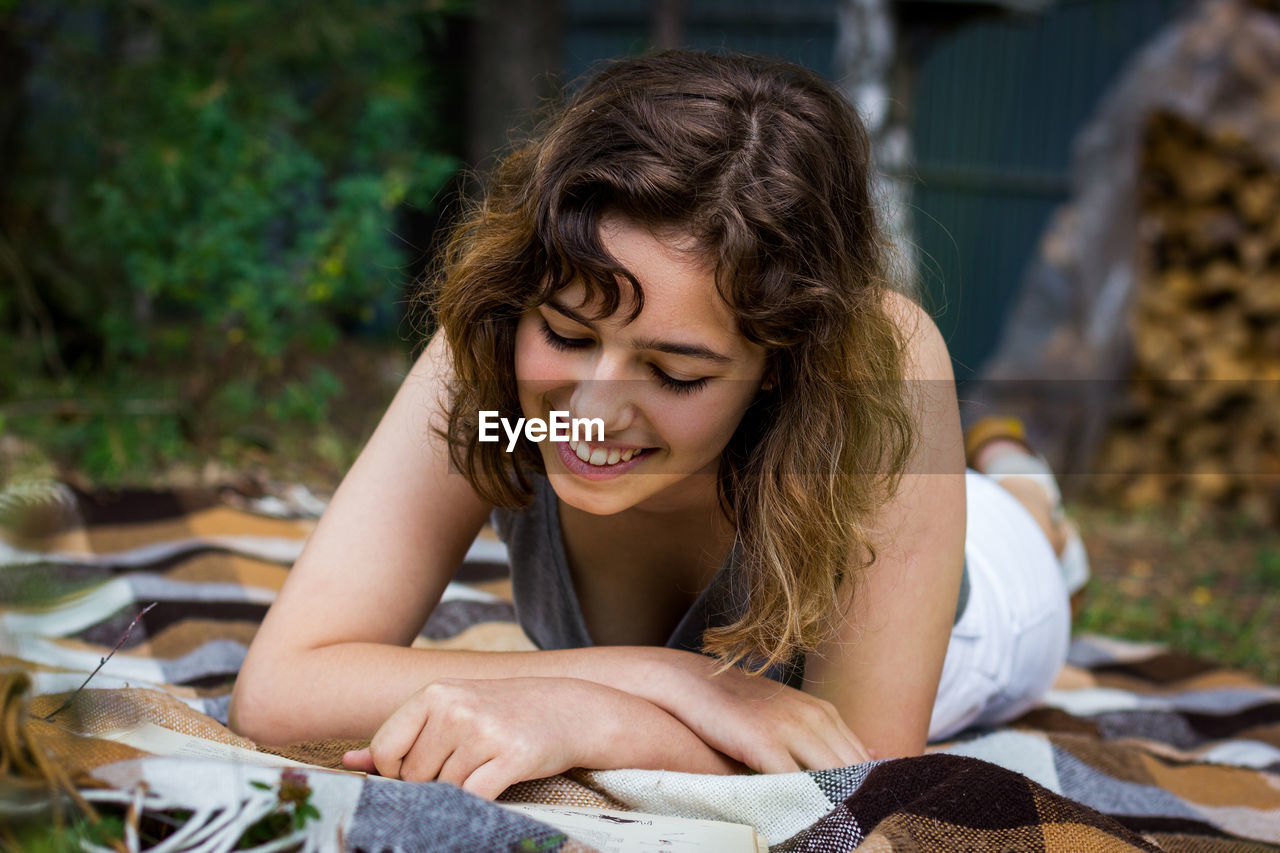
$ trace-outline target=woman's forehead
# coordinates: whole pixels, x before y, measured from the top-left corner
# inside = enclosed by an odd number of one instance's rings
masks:
[[[633,280],[619,274],[614,281],[619,291],[619,311],[625,315],[632,314],[638,295],[646,315],[659,315],[666,321],[709,322],[736,330],[736,315],[717,288],[715,264],[688,233],[667,229],[659,230],[615,217],[603,219],[600,226],[601,247]],[[580,276],[557,292],[560,298],[592,313],[598,313],[604,295],[602,286],[589,284]]]

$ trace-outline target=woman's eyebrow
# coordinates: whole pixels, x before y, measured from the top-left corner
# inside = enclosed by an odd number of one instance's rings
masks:
[[[706,346],[655,339],[633,341],[634,349],[653,350],[679,356],[685,356],[707,360],[719,364],[731,364],[733,359]],[[544,303],[551,309],[573,321],[589,328],[593,328],[593,324],[589,319],[577,312],[552,300],[548,300]]]
[[[728,364],[732,362],[732,358],[702,345],[665,341],[657,339],[648,339],[632,342],[635,349],[654,350],[680,356],[685,356],[707,360],[720,364]]]

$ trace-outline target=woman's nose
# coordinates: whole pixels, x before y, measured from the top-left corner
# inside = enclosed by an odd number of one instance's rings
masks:
[[[636,381],[628,376],[624,365],[602,356],[595,363],[591,372],[576,382],[570,400],[571,416],[577,418],[600,418],[604,423],[606,436],[627,428],[635,416],[634,396]]]

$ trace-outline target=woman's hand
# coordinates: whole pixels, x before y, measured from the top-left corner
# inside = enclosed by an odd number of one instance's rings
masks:
[[[368,749],[346,754],[343,762],[350,768],[406,780],[450,782],[474,794],[491,799],[516,782],[550,776],[587,762],[593,741],[606,736],[601,715],[589,712],[598,686],[570,679],[515,678],[482,680],[447,679],[434,682],[415,693],[390,716],[375,734]]]
[[[433,682],[412,695],[379,727],[368,749],[347,753],[343,763],[350,768],[408,780],[449,782],[480,796],[492,799],[517,782],[554,775],[576,766],[606,769],[625,767],[668,767],[695,759],[691,772],[735,772],[733,764],[706,747],[683,725],[654,705],[638,697],[596,683],[569,678],[528,677],[495,679],[449,679]]]
[[[872,760],[874,756],[844,722],[834,704],[761,676],[752,676],[735,667],[713,676],[716,662],[702,655],[670,650],[654,650],[665,656],[660,665],[665,673],[653,681],[664,686],[659,693],[645,694],[691,729],[705,744],[761,773],[774,773],[835,768]]]

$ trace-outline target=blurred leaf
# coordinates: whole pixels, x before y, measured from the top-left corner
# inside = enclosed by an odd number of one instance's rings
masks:
[[[227,428],[227,414],[252,422],[268,417],[316,422],[341,390],[335,378],[307,374],[299,367],[337,342],[339,333],[400,302],[408,254],[393,236],[403,204],[426,209],[457,166],[455,159],[432,149],[441,122],[432,112],[433,71],[425,63],[423,38],[440,30],[441,4],[395,0],[247,3],[236,0],[157,0],[135,4],[80,0],[19,4],[4,0],[0,12],[20,8],[19,46],[30,60],[15,160],[0,171],[8,181],[0,221],[22,248],[23,269],[55,323],[56,348],[70,369],[69,388],[126,395],[164,391],[185,401],[180,414],[143,423],[117,419],[49,424],[94,473],[117,478],[214,427]],[[52,396],[51,379],[31,312],[4,287],[0,291],[0,396]]]

